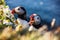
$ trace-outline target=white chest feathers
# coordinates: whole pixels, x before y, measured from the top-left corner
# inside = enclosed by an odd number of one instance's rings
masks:
[[[29,27],[29,26],[28,22],[19,18],[17,19],[18,23],[18,24],[22,25],[22,30],[30,28]]]

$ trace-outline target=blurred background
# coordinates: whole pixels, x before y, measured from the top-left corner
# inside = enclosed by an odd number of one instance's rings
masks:
[[[36,13],[40,15],[43,20],[46,20],[46,22],[51,22],[51,21],[54,17],[56,19],[56,23],[55,26],[59,26],[60,24],[60,0],[5,0],[6,4],[9,5],[10,9],[12,9],[16,7],[17,6],[21,6],[25,7],[25,8],[27,12],[27,16],[29,16],[33,13]]]

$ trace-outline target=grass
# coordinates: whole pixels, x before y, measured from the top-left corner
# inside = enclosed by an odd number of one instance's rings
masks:
[[[42,35],[38,32],[30,32],[32,33],[28,32],[27,33],[22,35],[14,30],[10,27],[8,27],[4,29],[3,30],[0,36],[0,38],[2,40],[59,40],[60,34],[58,35],[53,34],[52,32],[47,32],[43,34],[45,35]]]

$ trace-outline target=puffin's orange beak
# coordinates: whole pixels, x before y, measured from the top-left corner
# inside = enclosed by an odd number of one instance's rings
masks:
[[[14,8],[11,12],[13,15],[15,12]]]
[[[34,21],[33,15],[31,15],[30,18],[31,21]]]
[[[34,22],[34,19],[32,14],[30,17],[30,21],[29,23],[31,26]]]

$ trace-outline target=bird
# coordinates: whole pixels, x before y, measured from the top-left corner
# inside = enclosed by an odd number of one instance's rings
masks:
[[[42,20],[40,16],[41,15],[39,15],[35,13],[33,13],[30,17],[30,21],[29,22],[30,26],[29,31],[36,30],[40,28],[41,26],[42,28],[41,20]]]
[[[22,32],[23,30],[26,31],[27,31],[29,27],[29,24],[27,20],[25,19],[27,19],[26,16],[27,18],[26,13],[26,9],[25,8],[21,6],[16,6],[18,7],[13,8],[11,12],[13,15],[16,14],[17,14],[17,18],[15,22],[17,22],[18,23],[16,28],[21,28]],[[21,25],[23,26],[20,26]]]

